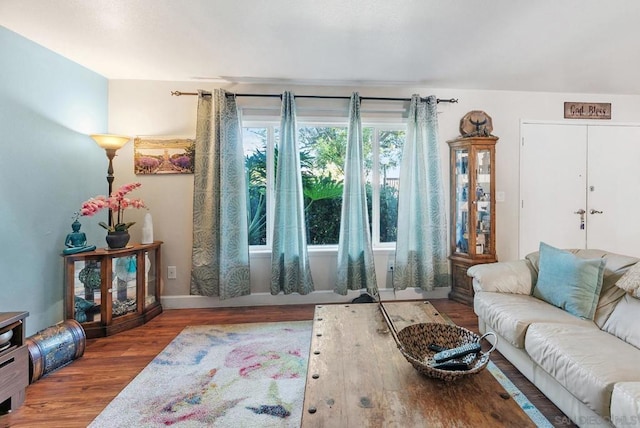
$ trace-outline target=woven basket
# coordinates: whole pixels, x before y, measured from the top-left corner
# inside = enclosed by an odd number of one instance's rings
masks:
[[[382,302],[378,297],[379,307],[397,345],[404,357],[421,373],[428,376],[446,381],[452,381],[467,376],[475,374],[486,368],[489,361],[490,353],[497,347],[497,336],[492,331],[480,336],[467,329],[453,324],[433,323],[421,323],[407,326],[398,333]],[[489,351],[477,354],[470,354],[460,359],[470,367],[466,370],[444,370],[433,367],[435,351],[429,349],[429,345],[433,344],[449,349],[472,343],[478,342],[490,335],[494,336],[495,341]]]
[[[477,355],[467,355],[461,359],[469,365],[469,370],[444,370],[432,367],[434,363],[433,358],[436,352],[428,348],[431,343],[447,348],[452,348],[479,341],[487,335],[481,337],[469,330],[459,326],[439,323],[421,323],[408,326],[397,333],[398,347],[405,358],[422,374],[446,381],[452,381],[467,376],[475,374],[485,369],[489,361],[490,353],[495,349],[495,345],[487,352],[482,352]]]

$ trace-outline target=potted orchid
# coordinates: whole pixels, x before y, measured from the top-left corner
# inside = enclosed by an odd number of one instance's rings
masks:
[[[141,186],[141,183],[130,183],[122,186],[112,193],[108,198],[102,195],[97,196],[86,201],[82,204],[80,212],[81,216],[91,216],[105,208],[110,209],[110,214],[115,215],[113,225],[110,226],[103,221],[98,224],[108,231],[107,242],[111,248],[121,248],[125,246],[129,238],[128,229],[136,222],[124,222],[124,210],[132,208],[140,209],[146,207],[143,200],[138,198],[128,198],[125,196],[135,189]],[[115,235],[126,236],[126,241],[124,244],[116,243],[113,246],[110,241],[110,235]]]

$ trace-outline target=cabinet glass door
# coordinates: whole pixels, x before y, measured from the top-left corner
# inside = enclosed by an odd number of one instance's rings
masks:
[[[128,256],[114,258],[112,262],[113,271],[112,274],[112,286],[111,290],[112,306],[112,314],[113,318],[137,311],[137,259],[135,254]]]
[[[156,278],[156,251],[146,251],[145,254],[145,299],[144,304],[146,308],[157,301],[158,288],[158,284],[159,278]]]
[[[81,323],[96,321],[101,321],[100,309],[101,305],[101,264],[99,260],[89,259],[74,261],[74,319]]]
[[[469,153],[468,149],[456,149],[454,153],[455,167],[455,177],[454,175],[456,193],[455,206],[455,251],[458,253],[469,253],[469,237],[468,233],[469,221],[468,214],[469,200],[470,196],[469,191]]]
[[[476,163],[477,167],[476,176],[475,202],[476,208],[476,237],[475,241],[476,249],[475,254],[492,254],[490,234],[492,229],[490,208],[491,206],[491,198],[494,196],[490,194],[491,186],[491,152],[487,149],[482,150],[477,150],[477,159]]]

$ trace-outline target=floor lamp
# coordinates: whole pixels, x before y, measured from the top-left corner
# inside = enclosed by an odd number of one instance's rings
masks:
[[[117,150],[124,146],[132,137],[127,136],[108,134],[92,134],[91,136],[101,148],[105,149],[109,163],[107,172],[108,190],[108,198],[112,192],[112,184],[114,180],[112,161],[115,155]],[[108,226],[112,226],[113,222],[113,215],[111,210],[109,210],[108,221]]]

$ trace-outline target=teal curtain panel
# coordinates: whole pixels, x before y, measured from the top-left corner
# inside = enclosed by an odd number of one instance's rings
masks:
[[[271,294],[275,295],[280,293],[289,294],[295,292],[302,294],[307,294],[314,290],[309,264],[307,248],[302,181],[300,166],[300,156],[297,142],[296,111],[294,96],[290,91],[284,91],[282,98],[280,136],[276,171],[275,192],[274,225],[272,253]]]
[[[405,144],[401,164],[398,211],[398,227],[393,285],[397,289],[404,289],[414,287],[428,291],[437,286],[449,286],[447,250],[447,239],[444,188],[443,187],[438,144],[437,101],[435,96],[430,96],[424,101],[417,94],[412,96],[410,107]]]
[[[225,90],[217,89],[212,94],[199,90],[196,130],[196,141],[194,173],[192,269],[191,276],[191,294],[210,296],[217,296],[224,299],[250,294],[250,277],[246,196],[246,182],[240,122],[235,99],[227,96]]]
[[[339,294],[346,295],[348,289],[355,290],[365,288],[370,295],[377,295],[377,286],[367,206],[366,186],[364,170],[363,138],[360,108],[360,98],[357,92],[351,96],[349,113],[348,137],[345,161],[343,195],[338,252],[338,258],[337,279],[334,291]]]

